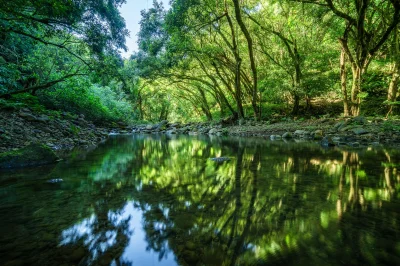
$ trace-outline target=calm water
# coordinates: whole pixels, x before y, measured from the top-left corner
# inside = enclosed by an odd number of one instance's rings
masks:
[[[96,149],[51,166],[15,171],[0,172],[0,265],[396,265],[400,265],[400,174],[397,169],[400,165],[400,151],[387,148],[373,148],[352,150],[324,149],[313,143],[299,143],[271,142],[263,139],[147,136],[115,136]],[[230,161],[222,163],[212,162],[209,157],[230,156]],[[62,183],[47,183],[54,178],[64,179]]]

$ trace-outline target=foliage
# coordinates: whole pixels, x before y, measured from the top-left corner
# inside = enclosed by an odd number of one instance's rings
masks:
[[[109,87],[105,86],[105,87],[92,84],[87,80],[85,85],[80,78],[76,80],[71,80],[56,88],[44,91],[39,94],[40,102],[48,108],[66,111],[78,114],[84,114],[88,119],[96,122],[127,121],[133,120],[131,103],[121,98],[125,94],[115,92]]]

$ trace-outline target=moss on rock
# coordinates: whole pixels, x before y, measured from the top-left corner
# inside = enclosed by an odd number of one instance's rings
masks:
[[[13,151],[7,152],[0,154],[0,169],[13,168],[18,168],[43,165],[50,164],[55,162],[59,159],[50,148],[44,145],[40,144],[31,144],[23,148]]]

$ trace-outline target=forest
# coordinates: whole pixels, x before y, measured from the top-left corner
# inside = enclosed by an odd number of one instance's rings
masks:
[[[275,115],[287,117],[352,116],[361,115],[395,117],[400,70],[399,31],[400,1],[350,0],[291,0],[285,1],[263,0],[217,0],[171,0],[169,10],[155,0],[152,7],[142,11],[138,36],[139,49],[128,58],[122,58],[121,51],[126,49],[125,40],[129,33],[119,10],[125,0],[91,1],[62,1],[58,0],[14,1],[0,0],[0,105],[26,103],[58,112],[64,111],[83,115],[95,122],[123,121],[128,123],[168,121],[219,121],[226,118],[236,122],[245,119],[268,120]]]

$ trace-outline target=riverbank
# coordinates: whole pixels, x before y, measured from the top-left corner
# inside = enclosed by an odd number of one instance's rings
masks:
[[[48,146],[60,156],[77,147],[86,148],[92,147],[105,140],[112,132],[121,133],[127,133],[132,130],[123,124],[107,126],[97,126],[82,115],[77,115],[65,112],[58,113],[50,111],[46,111],[36,112],[30,108],[20,108],[0,109],[0,153],[15,150],[26,146],[32,143],[39,143]]]
[[[252,121],[242,121],[239,125],[225,121],[218,122],[174,123],[163,121],[156,124],[147,124],[130,126],[121,123],[108,126],[99,126],[86,119],[84,115],[79,115],[63,112],[46,111],[36,112],[32,109],[26,107],[20,108],[0,109],[0,153],[11,151],[24,147],[32,143],[40,143],[49,147],[59,155],[64,155],[73,149],[79,147],[85,149],[91,148],[104,141],[111,134],[135,134],[139,133],[148,134],[160,133],[165,134],[212,135],[221,136],[226,135],[248,137],[262,137],[274,140],[285,139],[317,140],[326,146],[349,146],[354,147],[385,144],[400,146],[400,120],[386,120],[382,118],[372,117],[339,118],[301,119],[294,120],[290,118],[282,117],[260,122]]]
[[[133,128],[133,133],[141,133],[150,134],[154,133],[177,134],[184,134],[195,135],[204,134],[220,136],[226,135],[247,137],[251,136],[268,138],[274,140],[284,139],[319,140],[323,146],[348,146],[355,147],[373,145],[389,144],[397,146],[400,146],[400,120],[388,120],[377,117],[361,117],[331,118],[327,118],[304,120],[293,120],[289,118],[284,118],[267,121],[258,122],[252,121],[245,121],[240,125],[227,124],[223,122],[219,123],[190,123],[184,124],[165,121],[152,125],[140,125]]]

